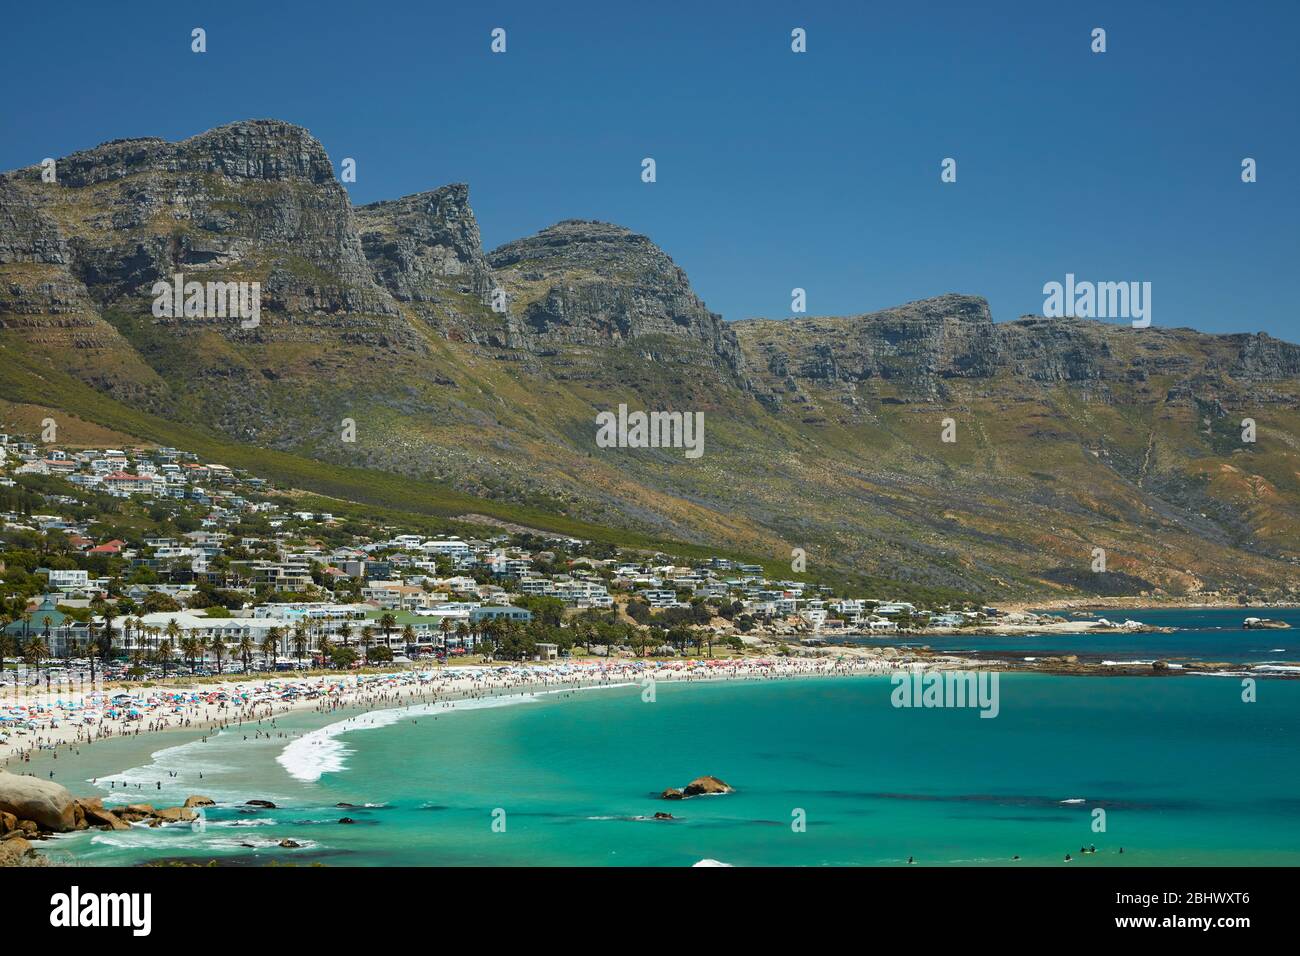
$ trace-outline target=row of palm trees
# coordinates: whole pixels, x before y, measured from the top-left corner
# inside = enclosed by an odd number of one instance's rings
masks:
[[[160,666],[165,678],[171,665],[179,659],[194,673],[211,659],[220,675],[225,660],[232,656],[241,662],[245,672],[250,672],[257,657],[263,669],[272,669],[276,660],[293,655],[300,666],[315,642],[318,659],[328,661],[335,645],[349,650],[354,639],[361,649],[363,663],[368,663],[378,635],[382,635],[382,646],[388,647],[398,622],[390,611],[378,617],[376,626],[366,623],[356,630],[350,621],[342,621],[332,637],[302,618],[287,627],[273,626],[259,643],[246,634],[231,646],[218,636],[185,635],[174,618],[162,626],[146,624],[141,617],[128,615],[118,618],[112,605],[101,600],[92,603],[84,642],[72,636],[62,643],[65,664],[76,658],[87,658],[93,683],[97,664],[107,665],[122,652],[137,668],[146,662]],[[491,654],[494,649],[518,649],[525,646],[525,626],[516,620],[497,618],[471,622],[443,618],[438,622],[444,648],[454,636],[462,647]],[[52,664],[50,626],[47,620],[43,633],[19,641],[7,637],[8,645],[0,644],[0,650],[9,656],[20,656],[39,671],[41,663]],[[601,643],[600,627],[580,620],[575,623],[577,644]],[[419,641],[415,630],[409,623],[400,630],[403,643],[410,647]],[[20,616],[28,622],[32,616],[23,605]]]

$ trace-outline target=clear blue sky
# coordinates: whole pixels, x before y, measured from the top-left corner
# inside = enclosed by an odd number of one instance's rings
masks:
[[[176,140],[239,118],[276,117],[309,127],[335,160],[356,157],[359,182],[348,187],[358,204],[466,180],[488,249],[564,218],[599,218],[646,233],[674,257],[711,308],[729,318],[788,315],[791,287],[806,287],[810,314],[852,314],[949,291],[985,294],[999,320],[1042,311],[1042,284],[1073,271],[1080,279],[1152,281],[1153,323],[1222,331],[1258,331],[1300,341],[1295,291],[1300,254],[1299,3],[1116,2],[746,3],[334,2],[11,2],[5,11],[0,168],[14,168],[120,137],[152,135]],[[1246,155],[1258,160],[1259,182],[1242,185],[1239,164]],[[642,184],[639,163],[647,155],[658,161],[658,183]],[[807,28],[809,53],[790,53],[790,29]],[[190,53],[190,29],[207,29],[208,53]],[[489,53],[489,32],[507,29],[508,53]],[[958,160],[958,183],[939,182],[940,161]],[[1108,30],[1108,52],[1090,53],[1090,30]]]

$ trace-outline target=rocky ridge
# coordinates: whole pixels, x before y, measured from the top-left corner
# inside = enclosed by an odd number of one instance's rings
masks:
[[[1036,318],[994,323],[985,299],[952,293],[858,316],[725,322],[699,299],[682,269],[647,237],[609,223],[570,219],[485,253],[465,184],[354,208],[322,146],[304,129],[274,120],[251,119],[172,143],[157,138],[118,140],[57,160],[57,183],[43,183],[37,166],[0,175],[0,346],[69,374],[128,405],[172,420],[210,426],[244,443],[448,482],[463,494],[519,500],[682,540],[782,555],[797,541],[817,560],[943,587],[1073,589],[1087,583],[1077,558],[1099,541],[1125,557],[1114,581],[1186,590],[1292,580],[1300,518],[1300,347],[1265,335],[1211,336],[1184,329]],[[694,465],[665,450],[596,449],[593,416],[623,400],[647,408],[699,408],[707,413],[707,454]],[[262,283],[262,324],[250,330],[224,318],[153,318],[149,290],[180,271],[188,279]],[[938,422],[947,415],[960,422],[961,440],[950,448],[938,440]],[[1259,419],[1262,441],[1246,447],[1236,433],[1247,415]],[[361,441],[343,446],[335,424],[346,415],[358,421]],[[496,289],[505,292],[505,311],[491,308]]]

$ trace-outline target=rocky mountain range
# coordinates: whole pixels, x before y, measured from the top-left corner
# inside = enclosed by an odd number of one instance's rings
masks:
[[[322,146],[305,129],[271,119],[234,123],[174,144],[158,139],[118,140],[57,160],[53,183],[35,166],[0,175],[0,356],[74,379],[151,419],[209,429],[231,441],[433,482],[482,503],[515,502],[546,513],[787,563],[792,548],[805,548],[812,566],[982,596],[1300,588],[1300,347],[1262,334],[1223,335],[1042,317],[995,323],[983,298],[949,294],[862,316],[725,321],[699,299],[682,269],[647,237],[608,223],[571,219],[485,252],[465,184],[354,208]],[[705,455],[693,461],[671,448],[598,448],[594,417],[623,403],[634,409],[705,412]],[[154,317],[151,288],[179,273],[188,281],[260,282],[262,319],[254,329],[224,317]],[[16,380],[0,392],[0,420],[56,410],[93,419],[87,400],[55,386],[36,394]],[[1109,575],[1090,572],[1096,547],[1107,550]],[[344,417],[358,423],[355,443],[339,439]],[[1243,418],[1257,422],[1257,441],[1241,441]]]

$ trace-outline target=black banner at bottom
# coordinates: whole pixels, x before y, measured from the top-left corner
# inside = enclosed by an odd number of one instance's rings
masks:
[[[1288,899],[1296,871],[1285,869],[1127,869],[1066,871],[1034,869],[716,869],[712,872],[636,869],[463,869],[195,866],[191,867],[85,868],[33,867],[0,871],[7,911],[20,915],[23,932],[73,943],[162,943],[243,944],[260,932],[282,940],[288,930],[295,945],[373,943],[376,926],[402,916],[437,920],[509,914],[528,918],[491,922],[494,943],[507,941],[516,929],[522,941],[538,943],[539,917],[561,934],[564,918],[576,919],[575,931],[627,931],[629,918],[660,912],[685,929],[735,927],[738,916],[755,928],[817,916],[805,929],[842,917],[852,923],[869,915],[873,934],[914,933],[921,924],[929,937],[962,936],[976,927],[991,939],[1014,938],[1027,931],[1079,936],[1173,933],[1181,940],[1193,934],[1224,943],[1243,931],[1280,931],[1290,923]]]

